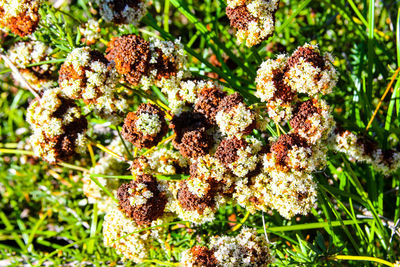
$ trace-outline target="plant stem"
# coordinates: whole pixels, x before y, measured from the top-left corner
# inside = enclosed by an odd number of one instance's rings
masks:
[[[385,260],[373,257],[365,256],[360,256],[342,255],[334,255],[336,256],[331,256],[327,258],[330,260],[346,260],[363,261],[367,261],[379,263],[388,266],[392,267],[396,266],[392,263]]]

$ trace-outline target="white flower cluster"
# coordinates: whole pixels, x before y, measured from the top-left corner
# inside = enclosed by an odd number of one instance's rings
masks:
[[[294,65],[289,67],[289,69],[286,73],[285,81],[294,91],[311,95],[322,94],[328,94],[332,92],[332,88],[335,87],[338,79],[338,74],[332,64],[334,60],[330,53],[325,53],[323,56],[323,66],[314,65],[314,62],[309,62],[307,55],[299,53],[301,49],[307,49],[311,50],[315,53],[320,54],[318,46],[306,44],[304,46],[297,49],[293,54],[294,55],[299,54],[297,60]]]
[[[112,247],[116,249],[117,253],[121,255],[123,260],[132,260],[137,263],[141,262],[145,259],[149,257],[150,251],[151,249],[155,249],[155,243],[164,250],[164,244],[162,240],[162,236],[167,233],[168,229],[164,226],[156,227],[158,225],[162,225],[171,221],[173,219],[168,214],[164,214],[164,216],[152,222],[151,229],[144,229],[149,226],[142,226],[135,223],[134,220],[127,218],[119,209],[115,208],[109,210],[104,218],[103,227],[103,233],[104,245],[107,247]]]
[[[208,88],[216,88],[222,90],[222,86],[216,82],[203,80],[194,80],[188,79],[190,80],[184,80],[180,82],[179,86],[171,87],[164,90],[168,97],[169,106],[174,114],[179,115],[185,108],[189,104],[196,104],[199,99],[199,94],[203,89]]]
[[[118,79],[117,72],[113,69],[108,68],[108,62],[102,54],[87,47],[74,49],[67,57],[59,72],[60,75],[59,80],[60,86],[64,94],[71,99],[82,99],[87,104],[89,110],[93,110],[100,116],[114,122],[122,121],[117,115],[124,113],[128,108],[127,101],[119,94],[117,95],[117,86]]]
[[[229,266],[233,267],[250,266],[269,266],[274,260],[269,247],[270,245],[264,236],[258,235],[256,229],[244,228],[239,232],[241,233],[234,237],[228,236],[212,237],[210,245],[210,248],[197,246],[183,252],[180,261],[181,265],[186,267],[193,266]]]
[[[245,8],[245,11],[241,10],[238,14],[231,19],[231,25],[235,27],[235,20],[246,20],[238,22],[241,26],[238,29],[236,35],[239,41],[245,43],[249,47],[256,45],[266,39],[273,34],[275,27],[275,12],[278,10],[279,0],[227,0],[228,8],[234,10],[230,12],[239,12],[236,10]],[[246,24],[246,28],[242,26],[244,24]]]
[[[88,45],[92,45],[96,43],[96,41],[100,39],[101,37],[100,30],[101,32],[99,21],[94,19],[89,19],[88,21],[79,27],[79,31],[82,36],[84,40],[83,41]]]
[[[32,33],[36,28],[39,21],[40,17],[38,13],[39,8],[42,1],[40,0],[0,0],[0,26],[5,27],[9,29],[16,34],[20,35],[22,37]]]
[[[138,0],[139,1],[134,0],[130,0],[122,2],[115,0],[97,0],[98,4],[100,8],[100,13],[104,20],[108,22],[113,22],[117,24],[131,24],[136,26],[147,12],[146,1]]]
[[[40,100],[33,100],[30,105],[27,111],[27,121],[31,126],[33,133],[30,138],[30,142],[33,148],[35,155],[41,157],[47,161],[53,163],[60,159],[65,159],[77,152],[83,151],[86,147],[87,140],[85,136],[85,132],[87,128],[87,121],[81,114],[80,110],[73,102],[63,98],[59,88],[46,90]]]
[[[396,171],[400,168],[400,152],[395,150],[387,150],[385,151],[378,147],[378,144],[370,140],[365,137],[359,137],[355,134],[347,130],[344,131],[338,130],[332,139],[333,149],[339,152],[341,152],[347,155],[350,161],[357,162],[364,162],[373,166],[377,171],[381,172],[385,175],[389,175]]]
[[[135,123],[137,129],[141,132],[146,135],[157,135],[161,130],[162,125],[159,116],[156,114],[142,113],[138,115],[138,118]]]
[[[247,130],[250,125],[255,121],[255,115],[244,103],[240,103],[233,108],[228,110],[220,110],[216,115],[216,122],[220,129],[223,134],[230,136],[235,135],[239,135]]]
[[[187,64],[187,59],[183,45],[179,39],[177,39],[173,42],[169,41],[162,41],[153,37],[149,39],[150,44],[149,49],[150,47],[150,71],[147,76],[143,75],[140,82],[143,90],[148,90],[153,84],[161,88],[162,92],[168,95],[170,91],[176,91],[179,86],[181,80],[188,77],[190,75]],[[171,69],[164,69],[166,65]],[[160,68],[161,65],[165,65],[161,69]]]
[[[54,50],[43,43],[38,41],[30,41],[28,42],[19,42],[12,46],[7,52],[8,56],[10,60],[18,69],[20,73],[27,82],[35,88],[39,90],[52,87],[54,85],[54,81],[51,80],[53,72],[56,70],[56,66],[48,63],[41,64],[41,62],[52,60],[51,55]],[[19,81],[19,76],[12,73],[15,80]],[[29,67],[30,64],[39,64],[34,67]],[[20,82],[22,86],[26,83]]]
[[[148,154],[140,157],[136,159],[136,163],[131,170],[133,174],[137,175],[146,174],[152,174],[171,175],[178,174],[177,169],[183,169],[188,167],[188,160],[182,156],[179,152],[170,149],[162,148],[158,148]]]

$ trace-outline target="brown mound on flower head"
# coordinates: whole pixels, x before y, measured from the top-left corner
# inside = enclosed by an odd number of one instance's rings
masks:
[[[286,103],[292,102],[295,98],[297,94],[293,91],[291,89],[284,81],[284,71],[280,70],[274,70],[273,73],[273,82],[277,90],[275,90],[274,95],[274,99],[279,99]]]
[[[217,266],[218,262],[214,255],[214,252],[206,247],[196,245],[198,246],[191,247],[190,251],[192,255],[193,266],[196,267],[210,267]]]
[[[214,197],[218,192],[219,187],[217,186],[217,182],[209,178],[208,182],[210,185],[210,190],[201,198],[196,195],[191,193],[187,185],[186,180],[181,181],[179,185],[180,187],[177,194],[177,198],[182,208],[188,211],[196,211],[201,215],[207,207],[213,208],[215,205],[215,201]]]
[[[318,67],[322,70],[325,66],[325,61],[318,51],[316,51],[310,47],[299,47],[292,55],[288,60],[288,67],[290,68],[296,65],[300,60],[300,58],[304,58],[305,61],[311,63],[314,67]]]
[[[129,112],[126,118],[125,118],[123,127],[121,132],[124,139],[130,142],[135,146],[139,148],[150,148],[158,144],[161,140],[168,130],[168,126],[164,118],[165,114],[158,106],[152,104],[148,104],[142,103],[136,112]],[[161,130],[155,135],[151,135],[141,132],[136,126],[136,122],[139,118],[140,115],[145,113],[158,116],[158,117],[161,122]]]
[[[237,153],[238,150],[246,147],[247,143],[244,139],[240,139],[235,136],[231,137],[233,138],[227,138],[223,139],[217,148],[215,155],[215,156],[218,160],[220,162],[225,165],[225,166],[238,160],[239,156]]]
[[[143,75],[147,75],[149,70],[150,53],[150,49],[149,42],[145,40],[139,36],[134,34],[130,34],[119,37],[114,38],[109,42],[108,47],[106,51],[107,53],[106,58],[110,61],[114,61],[116,70],[120,74],[125,75],[126,80],[131,84],[135,86],[138,85]]]
[[[314,106],[314,102],[313,98],[303,102],[298,105],[297,106],[294,112],[294,114],[290,122],[291,127],[295,130],[300,129],[304,129],[302,130],[307,131],[311,128],[311,124],[312,123],[305,121],[316,113],[318,113],[318,109]]]
[[[244,99],[243,98],[240,94],[236,92],[236,93],[229,95],[225,97],[221,100],[219,105],[218,107],[218,111],[221,111],[228,112],[234,108],[241,103],[244,103]]]
[[[38,14],[39,6],[40,5],[36,5],[30,10],[30,14],[26,11],[23,12],[14,17],[10,17],[7,19],[3,8],[0,6],[0,25],[3,25],[11,30],[15,34],[20,35],[18,36],[24,37],[27,35],[32,34],[36,29],[38,25],[40,20],[40,15]]]
[[[226,93],[216,87],[212,87],[210,88],[206,87],[201,90],[198,96],[197,101],[194,108],[195,111],[200,113],[204,115],[207,119],[207,120],[210,124],[214,124],[215,122],[215,117],[218,110],[218,107],[223,98],[226,96]]]
[[[372,157],[374,152],[377,150],[378,146],[378,145],[375,141],[370,139],[368,136],[364,135],[357,138],[357,144],[362,150],[363,148],[364,153],[370,157]]]
[[[241,6],[240,6],[233,8],[227,7],[226,10],[227,17],[229,18],[231,26],[237,29],[243,30],[247,30],[248,28],[248,24],[253,21],[257,21],[256,17],[252,16],[245,5]]]
[[[163,53],[161,49],[157,48],[156,47],[155,51],[158,55],[155,63],[150,64],[150,69],[153,70],[157,70],[156,80],[160,80],[163,78],[167,79],[176,75],[178,71],[178,68],[173,57],[172,58],[167,56]]]
[[[308,147],[307,143],[305,139],[297,135],[298,134],[293,134],[289,134],[281,135],[276,142],[272,144],[271,148],[271,152],[275,154],[276,159],[276,163],[282,166],[286,166],[289,159],[288,156],[288,151],[292,149],[293,146],[304,147]]]
[[[157,219],[163,215],[165,206],[167,202],[167,199],[164,193],[159,191],[157,179],[152,176],[147,174],[137,176],[136,180],[133,180],[129,183],[122,184],[119,188],[117,192],[117,196],[119,201],[120,208],[124,213],[128,217],[133,219],[137,224],[142,225],[149,225],[153,221]],[[146,199],[145,204],[141,203],[138,205],[131,205],[131,198],[137,196],[138,196]],[[152,192],[152,197],[145,198],[146,192]],[[142,189],[145,187],[147,189]]]
[[[173,142],[174,147],[179,150],[182,155],[186,157],[192,158],[196,158],[203,155],[207,154],[209,149],[211,145],[211,139],[208,135],[206,131],[209,126],[205,117],[200,112],[183,112],[178,116],[174,116],[171,121],[170,126],[175,132],[176,136]]]
[[[54,149],[55,149],[56,158],[60,160],[68,160],[72,156],[76,154],[75,149],[75,141],[78,137],[78,134],[86,131],[88,124],[86,118],[83,116],[77,119],[75,118],[71,123],[67,124],[63,124],[63,134],[54,137],[44,141],[45,144],[51,142],[55,143]],[[52,114],[56,118],[63,118],[64,114],[71,108],[78,107],[73,100],[64,98],[60,98],[62,105]]]

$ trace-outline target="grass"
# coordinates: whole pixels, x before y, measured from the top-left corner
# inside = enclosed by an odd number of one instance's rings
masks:
[[[225,14],[225,2],[221,0],[154,0],[149,12],[138,28],[131,26],[117,29],[113,25],[103,23],[102,36],[106,43],[116,33],[138,33],[145,37],[155,35],[166,40],[173,40],[180,36],[187,52],[192,72],[195,76],[204,77],[213,72],[223,79],[223,85],[241,93],[250,104],[256,104],[254,79],[258,65],[266,58],[272,58],[283,51],[290,52],[306,42],[318,43],[321,50],[331,52],[336,58],[334,64],[340,73],[340,80],[333,93],[325,98],[333,108],[336,121],[345,127],[371,136],[384,148],[399,146],[400,130],[400,80],[397,74],[400,66],[400,16],[399,1],[346,0],[298,1],[281,1],[281,6],[276,15],[276,31],[273,37],[253,49],[238,44]],[[267,232],[273,248],[277,266],[300,265],[311,266],[375,266],[393,263],[400,258],[399,226],[400,212],[400,171],[386,178],[368,165],[351,163],[344,155],[330,153],[328,167],[315,175],[319,185],[318,205],[309,215],[286,220],[275,213],[247,215],[245,209],[230,204],[218,213],[215,221],[198,227],[177,227],[181,222],[165,225],[170,231],[164,238],[167,250],[155,249],[151,251],[151,260],[140,265],[172,265],[179,257],[179,253],[195,244],[198,236],[204,243],[210,235],[230,234],[233,230],[229,219],[233,215],[237,223],[257,228],[259,233]],[[17,144],[30,136],[25,117],[27,105],[33,98],[30,93],[13,84],[8,68],[1,64],[0,120],[0,264],[20,265],[24,263],[35,265],[46,263],[54,264],[113,265],[120,263],[120,258],[113,250],[102,246],[102,217],[96,205],[88,204],[82,192],[82,175],[99,157],[101,150],[93,146],[93,152],[69,164],[51,166],[32,157]],[[78,0],[57,10],[49,6],[41,7],[42,18],[47,16],[34,36],[55,48],[56,59],[51,63],[60,64],[74,47],[83,46],[76,28],[92,14],[87,0]],[[213,66],[209,59],[213,55],[222,63],[220,67]],[[98,120],[89,116],[91,125],[100,124]],[[100,42],[96,47],[104,52],[105,46]],[[2,45],[7,48],[12,42],[8,40]],[[108,139],[107,135],[98,135],[99,139]],[[160,92],[156,87],[155,94],[160,96]],[[135,264],[126,261],[127,266]]]

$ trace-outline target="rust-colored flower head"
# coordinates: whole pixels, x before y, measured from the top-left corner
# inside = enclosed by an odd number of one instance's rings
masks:
[[[219,87],[204,87],[199,93],[196,100],[194,108],[195,111],[200,113],[204,115],[207,119],[208,123],[213,124],[215,124],[215,117],[217,113],[219,105],[222,100],[226,95],[226,93],[222,91]]]
[[[168,131],[168,127],[164,117],[165,113],[157,106],[152,104],[145,104],[141,104],[136,112],[130,112],[125,119],[124,124],[122,130],[122,134],[125,139],[130,142],[135,146],[139,148],[150,148],[158,144],[167,132]]]
[[[184,210],[189,211],[195,211],[201,215],[206,208],[214,209],[216,203],[215,201],[215,197],[218,192],[218,188],[217,184],[214,180],[210,179],[202,183],[200,187],[199,185],[194,186],[190,182],[192,178],[187,179],[180,182],[177,197],[179,204]]]
[[[150,175],[141,175],[136,177],[136,180],[133,180],[129,183],[122,184],[119,188],[117,194],[120,207],[127,217],[131,218],[139,225],[149,225],[153,221],[161,217],[164,213],[164,209],[167,202],[167,199],[164,193],[159,190],[157,179]]]
[[[231,138],[227,138],[221,141],[216,151],[215,156],[219,161],[220,162],[226,166],[238,160],[239,156],[238,152],[240,149],[244,149],[248,144],[247,143],[244,139],[240,139],[235,136]]]
[[[217,266],[218,262],[214,255],[214,251],[209,249],[206,247],[197,245],[188,250],[183,253],[181,261],[181,264],[186,267],[192,266],[193,267],[210,267]]]
[[[174,130],[176,136],[173,142],[174,147],[179,150],[182,155],[186,157],[192,158],[196,158],[203,155],[207,154],[211,146],[211,139],[206,131],[209,126],[207,123],[206,119],[201,113],[191,112],[183,112],[178,116],[174,116],[171,121],[170,127]]]
[[[40,5],[41,0],[26,0],[12,1],[0,0],[0,26],[10,29],[13,33],[18,35],[22,37],[33,33],[36,29],[39,23],[40,17],[39,13],[38,13]]]
[[[146,76],[149,72],[150,50],[149,42],[145,40],[139,36],[134,34],[130,34],[119,37],[114,38],[110,41],[108,45],[106,58],[110,61],[115,63],[115,67],[118,73],[124,76],[127,81],[131,84],[135,86],[139,84],[141,80],[142,76]]]

